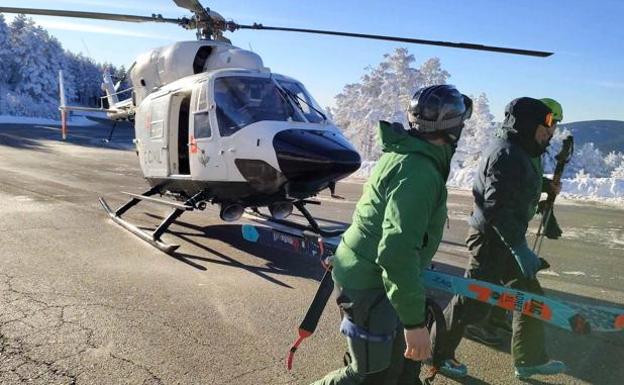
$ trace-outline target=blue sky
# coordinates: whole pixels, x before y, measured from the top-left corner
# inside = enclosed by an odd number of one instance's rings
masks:
[[[599,119],[624,119],[624,0],[580,1],[576,0],[507,2],[491,0],[455,1],[385,0],[297,1],[287,0],[259,1],[202,0],[205,5],[242,24],[258,22],[266,25],[338,30],[438,40],[457,41],[554,51],[555,55],[544,59],[446,48],[270,31],[240,31],[228,35],[235,45],[258,52],[271,70],[300,79],[324,107],[333,104],[333,97],[345,84],[357,81],[367,66],[379,64],[383,55],[400,46],[407,47],[419,63],[433,56],[440,57],[443,67],[452,74],[449,81],[465,93],[474,94],[485,92],[490,99],[492,111],[498,119],[502,118],[504,105],[516,96],[553,97],[563,103],[566,122]],[[138,53],[179,40],[194,40],[194,33],[172,25],[127,23],[37,16],[33,18],[59,39],[65,48],[88,55],[100,61],[129,66]],[[14,1],[0,0],[0,5],[148,15],[159,13],[166,17],[180,17],[189,14],[169,0],[112,1],[108,0],[28,0]]]

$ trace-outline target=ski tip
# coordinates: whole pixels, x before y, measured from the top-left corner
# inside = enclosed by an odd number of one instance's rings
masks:
[[[247,224],[243,224],[241,228],[242,234],[244,239],[248,241],[256,243],[259,238],[259,234],[258,231],[255,226]]]

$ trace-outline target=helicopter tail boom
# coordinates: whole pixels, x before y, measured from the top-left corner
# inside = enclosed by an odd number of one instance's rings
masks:
[[[105,112],[110,120],[125,120],[131,118],[134,114],[134,105],[131,99],[119,101],[117,96],[120,92],[115,91],[112,79],[107,70],[104,74],[102,87],[105,91],[107,95],[106,97],[109,103],[110,108],[104,108],[102,102],[100,107],[71,106],[67,104],[64,82],[63,70],[59,70],[59,109],[61,116],[63,139],[66,138],[68,111],[100,112]],[[129,90],[123,90],[121,92],[125,92]]]

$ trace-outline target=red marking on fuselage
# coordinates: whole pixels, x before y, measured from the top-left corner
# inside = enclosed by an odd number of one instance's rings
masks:
[[[615,325],[614,325],[616,329],[624,329],[624,314],[617,316],[615,320]]]
[[[196,141],[194,137],[192,136],[191,135],[190,142],[190,146],[189,146],[191,154],[194,154],[198,152],[198,149]]]

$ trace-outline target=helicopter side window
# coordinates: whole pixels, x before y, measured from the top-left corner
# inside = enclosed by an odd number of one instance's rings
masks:
[[[199,90],[198,95],[197,106],[196,110],[193,114],[194,124],[194,138],[207,138],[212,136],[212,134],[209,119],[209,114],[207,96],[206,90],[203,86]]]
[[[259,121],[303,121],[290,102],[283,95],[271,79],[245,76],[230,76],[216,79],[214,89],[217,119],[221,136],[229,136],[246,126]]]
[[[200,87],[198,91],[198,97],[197,106],[196,110],[199,111],[207,110],[208,106],[206,89],[202,87]]]
[[[156,100],[152,103],[150,110],[150,138],[158,138],[162,137],[163,133],[165,114],[167,110],[166,105],[166,99]]]
[[[212,136],[209,118],[209,114],[207,110],[205,111],[199,111],[194,113],[194,133],[195,138],[207,138]]]

